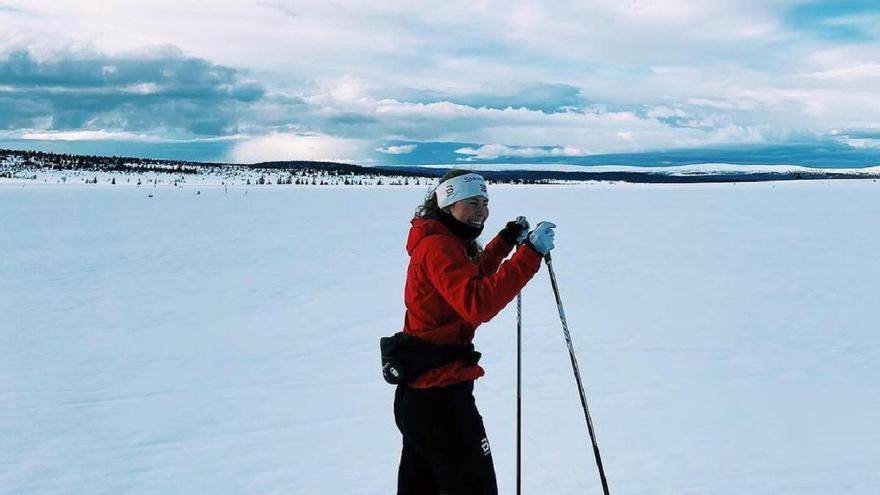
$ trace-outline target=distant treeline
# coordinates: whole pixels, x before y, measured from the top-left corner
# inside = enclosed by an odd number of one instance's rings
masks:
[[[242,164],[155,159],[121,156],[80,155],[37,151],[0,149],[0,162],[12,158],[18,158],[21,168],[50,168],[60,170],[72,170],[114,172],[154,172],[188,174],[197,174],[208,169],[237,169],[295,171],[302,175],[317,175],[330,173],[335,176],[348,175],[357,175],[407,177],[440,177],[446,170],[394,170],[381,167],[366,167],[345,163],[318,161],[276,161],[251,164]]]
[[[199,173],[199,168],[207,164],[197,162],[170,160],[149,159],[134,157],[61,154],[36,151],[25,151],[0,149],[0,161],[4,161],[10,158],[19,158],[21,167],[53,168],[59,170],[70,170],[120,172],[128,172],[132,171],[189,174]],[[221,166],[224,164],[209,164],[213,166]]]
[[[333,162],[307,161],[273,161],[271,162],[262,162],[246,166],[255,169],[284,170],[294,170],[308,173],[332,173],[336,175],[362,175],[408,177],[416,178],[421,177],[428,178],[441,177],[446,169],[433,169],[413,167],[366,167],[358,165]]]
[[[261,170],[280,170],[295,171],[307,175],[331,174],[335,176],[350,175],[359,175],[383,177],[409,177],[414,178],[421,177],[430,178],[439,177],[444,174],[447,170],[413,167],[366,167],[349,163],[327,162],[297,161],[284,161],[280,162],[262,162],[251,165],[243,165],[249,168]]]
[[[301,177],[312,177],[311,181],[301,180],[295,182],[291,174],[284,183],[309,184],[319,184],[315,177],[328,177],[343,178],[347,176],[382,177],[395,177],[396,183],[405,184],[398,178],[436,178],[442,176],[449,168],[432,168],[409,166],[388,166],[366,167],[353,164],[318,161],[273,161],[246,165],[240,164],[151,159],[132,157],[61,154],[43,152],[0,149],[0,163],[11,158],[18,162],[16,168],[50,168],[55,169],[112,172],[152,172],[182,174],[197,174],[210,171],[229,170],[285,171]],[[495,183],[538,184],[565,181],[617,181],[637,183],[708,183],[795,180],[880,178],[880,174],[868,172],[861,174],[842,173],[820,169],[785,172],[742,172],[697,173],[686,175],[671,175],[660,168],[655,171],[637,171],[591,172],[587,166],[584,171],[484,171],[479,173]],[[357,182],[339,180],[345,184]]]

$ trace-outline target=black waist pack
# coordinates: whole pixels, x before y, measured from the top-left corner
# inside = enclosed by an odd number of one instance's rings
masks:
[[[471,365],[477,364],[482,354],[474,350],[473,344],[461,345],[438,345],[413,336],[399,332],[390,337],[384,337],[380,339],[380,346],[383,378],[390,384],[412,383],[426,372],[434,368],[459,360]]]

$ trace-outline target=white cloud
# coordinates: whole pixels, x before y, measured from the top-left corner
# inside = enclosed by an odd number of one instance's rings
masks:
[[[774,22],[775,4],[753,0],[703,0],[627,1],[610,0],[509,3],[501,0],[447,3],[442,9],[426,8],[424,4],[399,0],[380,2],[349,0],[331,3],[319,0],[269,0],[256,3],[245,0],[218,0],[206,9],[202,3],[189,1],[148,4],[135,0],[98,3],[88,0],[12,0],[12,5],[40,17],[18,15],[3,31],[28,38],[32,44],[39,40],[85,43],[105,52],[128,51],[150,45],[169,44],[181,47],[187,54],[205,58],[224,65],[252,67],[272,71],[296,69],[298,78],[337,76],[347,73],[388,82],[430,72],[438,89],[475,78],[490,81],[497,72],[470,73],[438,72],[434,61],[474,58],[485,61],[513,56],[501,63],[513,68],[521,64],[542,65],[547,54],[608,63],[656,60],[673,56],[687,61],[706,49],[693,43],[695,38],[733,44],[741,39],[731,34],[744,33],[744,37],[768,36],[780,27]],[[522,40],[529,40],[532,60],[521,58]],[[236,32],[238,43],[228,44],[228,33]],[[483,55],[476,55],[472,49],[491,48]]]
[[[236,144],[231,151],[229,157],[231,162],[242,163],[253,163],[265,161],[304,160],[313,161],[333,161],[350,162],[363,160],[369,153],[371,147],[368,141],[353,139],[346,139],[325,135],[305,135],[278,133],[246,139]]]
[[[447,102],[424,104],[384,100],[377,103],[375,115],[383,120],[382,126],[425,134],[409,135],[409,139],[454,142],[499,143],[482,148],[466,148],[481,159],[491,156],[572,156],[582,154],[639,151],[672,147],[682,147],[726,143],[746,143],[765,142],[774,131],[761,123],[742,125],[728,119],[689,113],[681,109],[661,108],[642,116],[630,111],[613,112],[598,110],[574,111],[550,113],[522,108],[495,109],[491,108],[479,108]],[[683,123],[672,125],[661,120],[665,116],[679,117]]]
[[[414,151],[418,145],[410,144],[408,145],[395,145],[377,148],[376,147],[376,151],[386,154],[399,155],[404,154],[408,154]]]
[[[821,21],[822,25],[830,27],[844,27],[857,28],[870,33],[875,34],[879,32],[878,25],[880,22],[880,14],[870,14],[863,13],[859,14],[855,14],[839,16],[825,19]]]
[[[121,131],[91,130],[86,131],[34,131],[17,133],[19,139],[30,140],[59,141],[81,141],[92,140],[97,141],[110,140],[144,142],[164,142],[165,140],[160,137]]]
[[[190,138],[173,138],[158,134],[136,133],[124,131],[97,130],[58,131],[39,129],[0,130],[0,138],[5,139],[51,141],[109,141],[155,143],[200,143],[237,141],[244,138],[240,135],[233,135],[212,137]]]
[[[306,96],[305,100],[312,104],[322,106],[329,106],[337,108],[355,108],[362,107],[364,103],[368,103],[374,99],[370,93],[376,89],[375,85],[362,78],[346,74],[339,77],[323,78],[317,82],[314,92]]]
[[[143,83],[130,85],[123,89],[126,91],[138,94],[145,95],[154,94],[159,92],[161,88],[155,83],[149,82],[151,83]]]
[[[135,0],[122,0],[100,4],[90,1],[14,0],[6,3],[27,14],[8,13],[0,18],[0,57],[22,46],[45,59],[56,50],[103,53],[130,52],[156,46],[179,47],[183,54],[238,69],[249,69],[277,100],[257,102],[235,131],[265,136],[242,141],[234,153],[252,157],[299,155],[360,160],[374,152],[404,154],[405,147],[375,147],[390,140],[502,143],[513,153],[565,148],[594,153],[706,145],[725,142],[763,142],[798,131],[820,133],[829,129],[859,127],[880,121],[879,43],[839,43],[794,30],[785,19],[785,10],[801,1],[725,0],[606,0],[545,2],[488,0],[449,3],[435,10],[417,2],[348,0],[333,3],[317,0],[219,0],[208,9],[192,0],[151,5]],[[480,108],[479,102],[454,96],[501,94],[534,84],[564,84],[578,89],[590,106],[561,114],[520,108]],[[869,28],[875,21],[861,16],[832,19],[825,23]],[[163,88],[147,84],[122,88],[133,93],[154,94]],[[493,148],[474,147],[477,157],[493,153]],[[360,136],[365,141],[337,138],[333,135]],[[241,43],[226,42],[233,31]],[[322,146],[329,138],[339,140],[332,146]]]
[[[827,70],[814,73],[813,76],[819,79],[833,79],[845,81],[870,78],[873,79],[880,78],[880,63],[864,63],[861,64]]]
[[[514,147],[498,144],[488,144],[478,148],[464,147],[454,151],[459,154],[470,155],[469,159],[486,160],[494,159],[502,157],[510,158],[514,157],[531,158],[576,156],[581,156],[585,155],[584,151],[577,148],[563,147],[556,147],[548,149],[544,148],[526,147]]]
[[[836,139],[837,140],[854,148],[865,149],[880,149],[880,138],[857,138],[841,137]]]

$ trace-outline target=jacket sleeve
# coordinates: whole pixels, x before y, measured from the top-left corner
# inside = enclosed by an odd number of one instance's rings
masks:
[[[424,240],[428,252],[424,259],[424,265],[427,277],[451,307],[470,323],[479,324],[488,321],[507,305],[534,275],[540,268],[541,257],[531,249],[520,249],[508,260],[503,263],[495,274],[481,276],[479,267],[468,259],[463,249],[451,245],[440,236]]]
[[[495,273],[504,259],[512,250],[513,246],[503,239],[500,235],[497,235],[485,248],[481,259],[479,263],[479,271],[481,275],[486,276]]]

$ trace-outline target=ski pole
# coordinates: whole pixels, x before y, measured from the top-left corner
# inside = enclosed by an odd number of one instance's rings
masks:
[[[573,370],[578,387],[581,401],[585,416],[589,434],[593,449],[603,489],[604,495],[609,495],[609,490],[594,430],[587,403],[586,397],[579,370],[561,299],[556,279],[552,264],[552,259],[549,252],[545,256],[545,260],[550,276],[552,287],[554,292],[565,339],[567,344]]]
[[[517,296],[517,394],[516,417],[516,494],[520,495],[521,491],[521,365],[522,319],[521,314],[522,296],[520,292]]]

